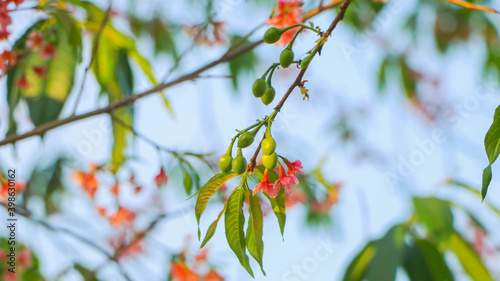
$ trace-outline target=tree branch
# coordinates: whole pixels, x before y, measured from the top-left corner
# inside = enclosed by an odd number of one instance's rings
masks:
[[[256,47],[263,43],[263,39],[258,41],[253,42],[235,50],[228,50],[222,57],[207,64],[190,73],[180,77],[170,82],[160,84],[150,89],[139,94],[122,99],[112,103],[105,107],[93,111],[78,115],[72,115],[66,118],[53,121],[37,127],[30,131],[23,134],[11,136],[6,138],[0,142],[0,146],[8,144],[12,144],[18,141],[34,136],[43,135],[48,131],[76,121],[106,113],[111,113],[117,109],[133,103],[138,100],[148,96],[152,94],[177,85],[184,82],[200,78],[199,74],[220,64],[228,61],[254,49]],[[319,7],[308,12],[302,18],[306,20],[322,12],[330,7],[334,7],[340,3],[339,0],[333,0],[330,4]]]

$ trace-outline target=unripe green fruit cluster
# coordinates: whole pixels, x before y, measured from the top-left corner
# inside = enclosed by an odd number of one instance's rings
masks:
[[[273,170],[276,166],[278,162],[278,157],[275,151],[276,145],[276,143],[274,139],[269,135],[262,141],[261,146],[263,154],[262,157],[262,164],[268,169]]]

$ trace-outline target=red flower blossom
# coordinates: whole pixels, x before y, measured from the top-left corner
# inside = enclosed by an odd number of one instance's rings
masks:
[[[141,192],[142,191],[142,187],[140,186],[136,186],[134,190],[135,194],[137,194]]]
[[[202,45],[204,44],[212,46],[216,44],[222,44],[226,43],[226,39],[224,35],[224,28],[225,22],[210,22],[209,24],[195,25],[190,26],[186,25],[183,26],[184,30],[190,35],[193,36],[196,45]]]
[[[43,45],[44,43],[44,39],[41,33],[37,32],[31,32],[27,41],[26,40],[26,44],[30,50],[35,51],[39,50]]]
[[[291,174],[285,174],[285,172],[283,168],[280,163],[279,168],[279,177],[274,184],[274,188],[276,193],[280,191],[282,187],[284,188],[287,194],[291,194],[292,193],[292,189],[293,187],[297,187],[299,183],[298,179],[295,177],[293,173]]]
[[[20,79],[16,80],[15,85],[18,87],[22,89],[27,89],[29,86],[30,85],[25,75],[22,75],[22,77]]]
[[[269,182],[268,170],[266,169],[264,173],[262,182],[258,183],[255,187],[253,191],[253,195],[254,195],[259,192],[266,193],[271,197],[274,198],[277,196],[278,192],[274,189],[274,185]]]
[[[274,16],[268,20],[266,24],[274,26],[278,28],[283,28],[298,24],[304,23],[301,17],[302,11],[301,7],[303,3],[297,0],[277,0],[278,6],[279,7],[275,7]],[[284,45],[288,44],[292,39],[294,35],[298,30],[298,27],[289,30],[284,33],[281,38],[278,42]]]
[[[41,78],[44,78],[46,75],[47,71],[46,67],[42,66],[34,66],[33,69],[34,73]]]
[[[293,162],[288,162],[290,161],[286,160],[284,161],[288,168],[288,170],[287,174],[289,175],[293,175],[297,173],[304,175],[305,175],[304,171],[299,170],[303,168],[300,160],[297,160]]]
[[[57,56],[57,49],[55,45],[50,44],[46,44],[42,49],[39,54],[40,58],[45,59],[43,60],[55,59]]]
[[[10,63],[11,65],[15,64],[15,53],[11,51],[6,50],[0,54],[0,71],[4,72],[6,69],[7,63]]]
[[[7,39],[10,34],[11,33],[6,30],[7,29],[2,29],[1,31],[0,29],[0,40],[4,40]]]
[[[286,208],[290,208],[300,203],[302,204],[306,202],[306,198],[305,194],[301,191],[294,189],[290,194],[286,193]]]
[[[166,184],[168,181],[168,177],[165,173],[163,167],[160,170],[159,174],[155,177],[154,181],[157,186],[157,187],[161,187],[161,186]]]

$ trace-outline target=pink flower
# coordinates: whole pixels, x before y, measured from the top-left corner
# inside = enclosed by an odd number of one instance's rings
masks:
[[[270,197],[274,198],[277,196],[278,192],[275,190],[274,185],[269,182],[268,170],[266,169],[264,173],[262,182],[258,183],[255,187],[253,191],[254,196],[257,192],[267,193]]]
[[[46,44],[42,49],[40,52],[40,58],[45,59],[43,60],[55,59],[57,56],[56,50],[56,46],[55,46],[51,44]]]
[[[41,33],[37,32],[31,32],[27,41],[26,40],[26,44],[30,50],[35,51],[39,50],[42,46],[44,42],[44,39]]]
[[[15,64],[15,53],[11,51],[5,50],[4,52],[0,54],[0,71],[4,72],[6,69],[7,63],[9,63],[11,65]]]
[[[168,181],[168,177],[165,173],[163,167],[162,167],[159,173],[155,178],[154,181],[157,186],[157,187],[161,187],[161,186],[166,184]]]
[[[292,174],[290,175],[286,175],[284,170],[280,163],[279,168],[279,177],[274,184],[274,188],[276,193],[280,191],[282,187],[284,188],[286,193],[290,195],[292,193],[292,189],[293,187],[297,187],[299,183],[298,179]]]
[[[288,169],[288,175],[293,175],[297,173],[304,175],[305,175],[304,171],[299,170],[303,168],[300,160],[297,160],[293,162],[289,162],[288,160],[285,160],[285,164],[287,165]]]

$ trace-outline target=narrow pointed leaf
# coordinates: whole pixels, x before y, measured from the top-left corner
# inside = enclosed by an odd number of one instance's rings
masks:
[[[249,259],[246,253],[246,245],[243,227],[245,222],[245,218],[243,214],[244,192],[241,188],[234,192],[228,199],[225,214],[225,224],[226,236],[228,243],[230,247],[237,257],[240,263],[247,271],[253,278],[254,275],[249,263]]]
[[[465,272],[470,276],[472,280],[477,281],[493,281],[494,279],[490,274],[480,258],[470,245],[455,231],[448,242],[448,247],[454,252],[461,264]]]
[[[271,203],[273,211],[278,220],[279,225],[282,236],[283,238],[284,236],[284,231],[286,220],[286,206],[284,189],[282,189],[275,198],[270,198],[272,197],[267,196],[269,200]]]
[[[199,227],[200,219],[204,211],[209,200],[222,185],[232,178],[237,175],[234,173],[219,173],[213,177],[199,190],[198,195],[197,201],[195,207],[195,214],[197,219],[198,227],[198,233],[200,237]]]
[[[246,241],[248,250],[252,257],[257,261],[261,268],[264,277],[266,274],[263,267],[263,256],[264,244],[262,239],[263,233],[263,216],[261,206],[258,197],[253,195],[249,191],[249,211],[250,215],[249,220]]]

